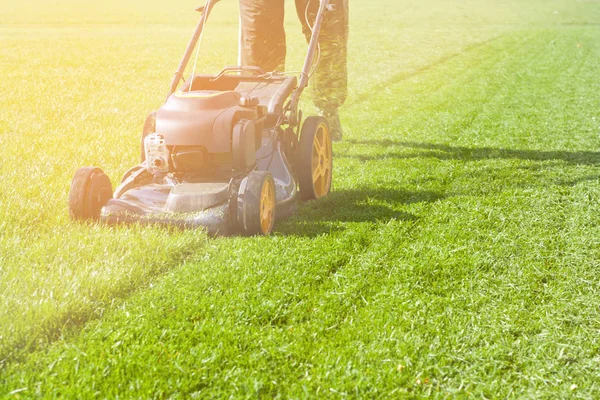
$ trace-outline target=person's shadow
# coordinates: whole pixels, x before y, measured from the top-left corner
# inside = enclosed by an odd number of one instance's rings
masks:
[[[345,153],[337,154],[338,157],[354,158],[364,162],[376,160],[395,159],[434,158],[441,160],[452,160],[471,161],[501,159],[514,159],[530,161],[563,163],[570,165],[600,166],[600,152],[592,151],[564,151],[556,150],[552,151],[487,147],[477,148],[422,142],[405,141],[389,139],[355,140],[346,140],[348,144],[385,148],[382,154],[372,155]],[[573,186],[582,182],[598,180],[600,175],[588,175],[571,179],[554,181],[553,183],[564,186]],[[533,166],[525,167],[534,170],[540,166]]]
[[[350,140],[346,142],[352,145],[364,145],[384,147],[388,149],[383,154],[374,156],[357,154],[353,155],[342,154],[338,156],[356,158],[362,161],[379,160],[393,158],[401,159],[423,157],[431,157],[446,160],[456,159],[465,160],[506,159],[517,159],[537,161],[562,161],[574,165],[600,165],[600,152],[588,151],[557,151],[523,150],[490,147],[474,148],[441,144],[394,140],[390,139],[362,140]],[[412,149],[412,153],[405,150]]]
[[[333,190],[329,195],[322,199],[305,203],[301,203],[297,213],[279,223],[276,230],[279,234],[312,237],[344,230],[344,222],[370,222],[395,220],[410,221],[418,219],[415,215],[397,209],[406,204],[425,202],[433,202],[445,198],[444,194],[428,191],[411,192],[399,189],[375,187],[361,187],[354,189]]]

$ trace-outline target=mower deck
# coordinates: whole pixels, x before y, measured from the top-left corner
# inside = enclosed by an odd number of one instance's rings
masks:
[[[100,216],[102,222],[112,225],[123,223],[137,223],[185,228],[205,228],[210,235],[230,235],[238,231],[239,218],[243,213],[239,206],[245,193],[243,185],[244,178],[232,179],[228,182],[192,182],[188,181],[178,182],[167,177],[158,182],[146,171],[144,164],[140,164],[130,172],[116,189],[114,195],[101,210]],[[273,143],[277,138],[270,134],[268,138],[263,138],[263,144],[257,153],[258,164],[256,169],[268,171],[272,174],[275,185],[276,219],[283,218],[292,214],[297,208],[297,184],[290,172],[291,168],[278,142]]]

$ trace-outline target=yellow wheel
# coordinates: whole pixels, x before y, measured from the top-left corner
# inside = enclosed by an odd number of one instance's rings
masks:
[[[299,156],[298,175],[301,199],[306,200],[318,199],[325,196],[330,192],[332,180],[332,172],[333,162],[331,136],[329,126],[326,120],[322,117],[308,117],[303,125],[301,133],[299,147],[300,152]]]
[[[242,234],[249,235],[269,235],[273,230],[276,217],[276,203],[275,184],[272,175],[266,171],[253,171],[241,183],[238,195],[238,203],[237,218],[239,228]]]
[[[264,235],[268,234],[272,231],[275,219],[275,191],[274,182],[272,178],[264,181],[262,188],[260,202],[260,215],[261,233]]]

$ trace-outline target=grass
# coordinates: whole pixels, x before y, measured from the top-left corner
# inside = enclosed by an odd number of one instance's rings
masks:
[[[114,181],[136,160],[138,137],[145,114],[159,105],[196,17],[188,12],[196,3],[184,2],[171,10],[159,2],[97,3],[91,11],[62,0],[53,4],[29,1],[4,7],[0,15],[0,66],[6,79],[0,103],[0,142],[7,150],[0,174],[0,396],[61,397],[456,397],[598,398],[600,390],[598,297],[600,188],[599,180],[600,82],[598,74],[600,4],[596,2],[531,1],[526,8],[516,1],[499,6],[485,0],[352,2],[350,96],[343,113],[345,140],[335,146],[334,190],[329,198],[303,205],[296,216],[278,224],[276,234],[266,238],[207,238],[205,233],[131,227],[112,228],[74,224],[68,220],[66,201],[70,179],[77,166],[101,165]],[[236,34],[229,14],[236,6],[223,2],[223,11],[215,13],[215,33],[204,42],[208,57],[201,66],[211,71],[232,62],[225,33]],[[301,48],[302,37],[290,33],[290,47]],[[290,52],[291,70],[301,61],[301,52]],[[292,11],[288,13],[289,30],[297,29]]]

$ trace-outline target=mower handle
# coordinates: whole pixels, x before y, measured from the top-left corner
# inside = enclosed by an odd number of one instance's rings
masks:
[[[307,53],[298,86],[293,92],[290,102],[290,115],[288,119],[289,124],[294,126],[299,124],[299,102],[301,94],[308,85],[310,74],[319,45],[319,38],[325,13],[331,9],[330,4],[330,0],[319,0],[320,4],[314,23]],[[170,90],[167,98],[174,93],[183,77],[183,74],[200,37],[209,14],[214,6],[219,0],[206,0],[205,6],[196,8],[203,13],[202,14],[177,70],[174,75],[171,84]],[[241,67],[226,67],[214,78],[216,79],[231,71],[251,71],[258,75],[264,75],[265,73],[260,67]]]
[[[209,14],[213,7],[219,0],[207,0],[203,7],[198,7],[197,10],[202,12],[200,20],[194,32],[176,72],[175,73],[172,80],[168,97],[175,92],[179,84],[183,77],[183,74],[197,44]]]
[[[331,9],[330,4],[330,0],[319,0],[320,4],[319,7],[312,30],[311,38],[309,44],[308,51],[300,77],[298,87],[293,91],[290,103],[291,107],[289,119],[289,124],[294,126],[299,124],[299,102],[301,94],[308,85],[311,69],[313,65],[314,59],[319,46],[319,38],[325,13]],[[307,20],[306,23],[310,23]]]

